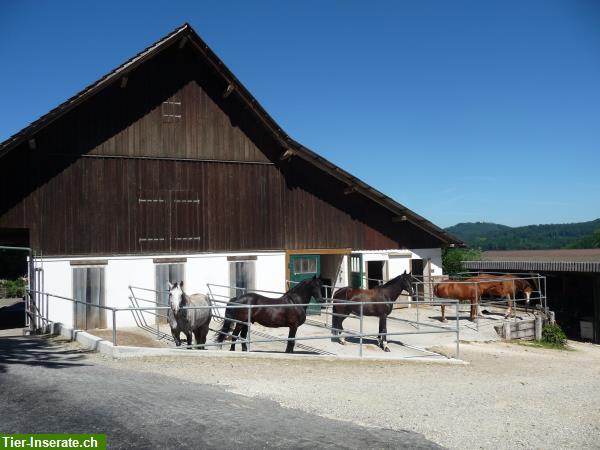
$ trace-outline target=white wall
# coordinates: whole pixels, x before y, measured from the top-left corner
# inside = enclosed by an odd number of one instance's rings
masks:
[[[286,289],[285,281],[286,275],[285,252],[236,253],[183,255],[168,255],[168,258],[186,258],[185,291],[190,294],[195,293],[207,293],[207,283],[230,286],[228,256],[256,256],[256,288],[283,293]],[[105,270],[105,286],[106,306],[125,308],[129,306],[130,286],[155,289],[155,265],[152,258],[165,258],[165,255],[153,256],[96,258],[109,262],[103,266]],[[398,250],[355,252],[363,254],[363,261],[385,260],[387,264],[388,279],[410,270],[410,258],[431,259],[433,275],[442,275],[441,248],[428,249]],[[91,259],[87,258],[55,258],[36,260],[36,267],[42,267],[44,271],[44,286],[47,293],[72,298],[72,270],[71,261]],[[68,326],[73,326],[73,303],[66,300],[50,299],[49,310],[50,320],[61,322]],[[329,273],[334,271],[334,265],[339,268],[336,286],[348,286],[348,257],[344,256],[338,261],[328,261],[332,267],[325,267]],[[134,326],[135,322],[131,312],[117,312],[117,326]],[[106,311],[107,327],[112,327],[112,314]],[[228,295],[228,290],[224,288],[214,288],[216,293]],[[154,300],[155,296],[153,292],[142,293],[146,298]],[[140,297],[140,291],[135,293]]]
[[[71,261],[96,259],[106,261],[107,265],[97,266],[105,268],[104,286],[106,306],[122,308],[128,308],[131,304],[129,298],[131,294],[129,286],[155,290],[155,265],[153,258],[165,258],[165,255],[155,256],[96,258],[50,258],[36,261],[36,266],[44,269],[44,289],[46,293],[72,298],[73,281]],[[230,286],[228,256],[256,256],[256,288],[279,292],[285,292],[285,252],[270,252],[268,253],[243,253],[184,255],[168,255],[168,258],[186,258],[184,290],[189,294],[198,293],[208,293],[207,282],[226,286]],[[68,327],[73,327],[73,302],[50,297],[48,310],[50,320],[63,323]],[[117,326],[135,326],[135,321],[131,312],[120,310],[117,314]],[[155,292],[135,290],[135,296],[155,301]],[[112,311],[106,311],[107,327],[112,328]],[[214,288],[215,293],[228,295],[230,290],[223,288]],[[152,317],[147,314],[146,319],[150,324],[154,323]],[[139,301],[140,306],[153,306],[149,303]]]
[[[424,260],[424,266],[425,268],[425,263],[429,258],[431,259],[432,275],[442,275],[442,254],[440,248],[427,248],[423,249],[412,249],[413,258],[419,258]]]

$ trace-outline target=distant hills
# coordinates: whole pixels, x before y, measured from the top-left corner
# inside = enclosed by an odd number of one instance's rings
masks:
[[[576,223],[562,224],[532,225],[517,227],[511,227],[499,224],[482,222],[462,223],[446,228],[449,233],[462,240],[469,246],[483,250],[557,249],[562,248],[589,248],[600,247],[600,218],[592,221]]]

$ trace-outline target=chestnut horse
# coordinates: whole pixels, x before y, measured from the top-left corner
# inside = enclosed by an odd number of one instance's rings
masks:
[[[406,272],[394,278],[383,285],[375,287],[372,289],[361,289],[349,287],[345,287],[337,291],[333,296],[334,303],[332,321],[332,333],[339,336],[343,330],[343,320],[351,313],[359,317],[361,313],[361,304],[343,304],[344,300],[351,302],[394,302],[403,291],[408,292],[411,297],[414,293],[411,283],[412,277]],[[379,317],[379,332],[378,339],[379,345],[384,351],[389,352],[390,350],[387,344],[385,333],[387,333],[387,316],[391,313],[393,306],[391,303],[387,303],[375,304],[374,303],[362,305],[362,314],[366,316],[375,316]],[[345,339],[341,337],[337,340],[341,344],[345,344]]]
[[[504,318],[511,317],[514,300],[518,291],[524,292],[526,296],[526,304],[528,304],[533,289],[527,280],[519,278],[509,274],[505,275],[500,275],[480,274],[479,276],[465,279],[461,282],[440,283],[435,285],[434,290],[434,295],[441,298],[456,299],[460,302],[464,302],[469,301],[471,305],[470,320],[474,321],[476,317],[478,305],[482,295],[488,295],[493,297],[504,298],[508,299],[508,309]],[[441,321],[446,323],[445,312],[445,305],[441,305],[441,312],[442,316]]]
[[[470,320],[474,321],[477,314],[477,309],[481,296],[481,290],[477,281],[471,282],[445,282],[434,284],[434,295],[439,298],[454,299],[459,301],[459,303],[464,303],[469,302],[471,306],[470,313]],[[441,322],[447,322],[445,315],[445,305],[441,304]]]
[[[480,285],[483,290],[482,295],[489,295],[494,297],[507,298],[508,302],[508,309],[506,313],[506,317],[510,317],[514,303],[518,293],[523,293],[525,297],[526,312],[529,305],[531,295],[534,290],[529,281],[513,274],[487,274],[483,273],[469,280],[480,280]],[[497,279],[502,284],[494,283]]]

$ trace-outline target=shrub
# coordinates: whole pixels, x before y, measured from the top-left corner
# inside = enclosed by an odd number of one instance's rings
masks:
[[[0,295],[4,294],[8,298],[13,298],[22,297],[25,293],[26,283],[24,279],[20,278],[15,280],[0,280]]]
[[[454,275],[460,272],[464,271],[463,261],[472,260],[481,260],[481,251],[475,249],[451,248],[445,250],[442,256],[443,273],[449,275]]]
[[[548,324],[543,327],[542,332],[542,342],[558,347],[564,347],[567,342],[567,338],[564,332],[558,324]]]

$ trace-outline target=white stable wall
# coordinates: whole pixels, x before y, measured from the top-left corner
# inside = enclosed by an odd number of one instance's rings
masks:
[[[155,267],[154,258],[165,259],[166,255],[152,255],[154,256],[94,258],[50,258],[36,261],[36,267],[44,268],[44,292],[68,298],[73,298],[73,279],[71,261],[81,261],[98,260],[107,261],[106,265],[91,265],[87,267],[104,267],[105,272],[104,285],[106,306],[124,308],[131,306],[129,298],[131,294],[129,286],[155,290]],[[201,293],[208,294],[207,282],[226,286],[230,286],[228,256],[256,256],[256,288],[279,292],[285,292],[285,252],[253,253],[239,253],[186,255],[168,255],[169,259],[186,258],[184,289],[188,294]],[[69,327],[73,327],[74,302],[50,297],[48,310],[50,320],[60,322]],[[131,312],[119,311],[117,315],[117,327],[135,326],[135,321]],[[137,297],[155,300],[155,292],[134,290]],[[112,328],[112,311],[106,311],[107,328]],[[229,290],[225,288],[214,288],[214,292],[218,294],[229,295]],[[147,315],[145,320],[153,324],[153,318]],[[148,303],[140,301],[140,306],[153,306]],[[268,296],[279,296],[275,294],[264,294]]]

